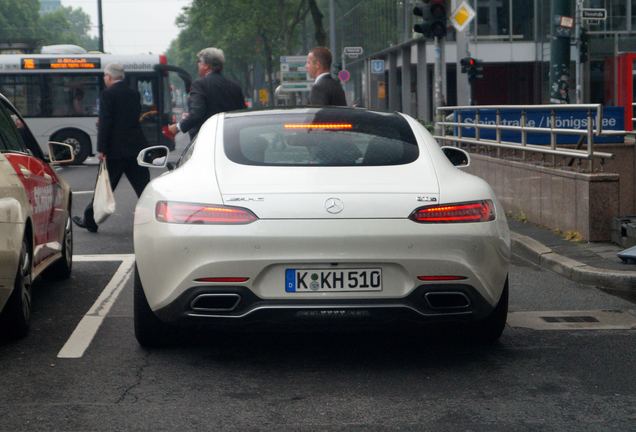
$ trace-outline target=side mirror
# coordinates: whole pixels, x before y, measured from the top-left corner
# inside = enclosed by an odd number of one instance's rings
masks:
[[[168,156],[169,150],[167,146],[153,146],[144,149],[140,151],[137,157],[137,161],[138,165],[145,167],[152,168],[162,168],[166,167],[167,163]]]
[[[470,166],[470,157],[468,153],[464,150],[456,147],[447,146],[443,146],[441,149],[445,155],[454,166],[458,168],[465,168]]]
[[[63,164],[72,162],[75,158],[74,147],[70,144],[58,142],[48,142],[49,156],[49,163],[55,165],[59,164]]]

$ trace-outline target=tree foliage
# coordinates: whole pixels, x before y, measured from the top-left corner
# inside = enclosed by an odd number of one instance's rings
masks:
[[[198,51],[206,47],[213,46],[224,49],[226,57],[225,73],[241,82],[248,95],[252,92],[253,86],[251,70],[259,64],[266,71],[270,94],[274,94],[275,72],[278,68],[278,60],[281,55],[292,55],[303,54],[301,27],[308,14],[310,1],[306,0],[272,0],[268,1],[256,0],[193,0],[192,4],[178,17],[177,22],[182,31],[168,52],[172,62],[192,71]]]
[[[81,46],[89,50],[98,50],[98,39],[89,35],[91,24],[90,17],[81,9],[75,9],[71,7],[63,7],[54,12],[43,15],[40,19],[40,24],[42,28],[42,45],[57,44],[73,44]]]
[[[39,24],[39,0],[0,0],[0,42],[9,42],[27,40],[34,40],[38,38],[40,29]]]
[[[91,25],[90,18],[81,8],[63,7],[54,12],[39,16],[39,0],[0,0],[0,42],[15,42],[30,41],[36,45],[65,44],[76,44],[88,49],[97,49],[97,39],[89,35]]]

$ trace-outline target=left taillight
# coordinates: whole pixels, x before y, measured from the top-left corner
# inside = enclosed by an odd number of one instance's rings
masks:
[[[419,223],[458,223],[485,222],[494,220],[495,216],[494,203],[490,200],[485,200],[481,201],[469,202],[421,207],[413,211],[408,218]]]
[[[248,224],[258,220],[257,216],[249,210],[244,208],[238,207],[219,205],[176,202],[160,201],[156,203],[155,214],[156,218],[159,222],[183,224]]]

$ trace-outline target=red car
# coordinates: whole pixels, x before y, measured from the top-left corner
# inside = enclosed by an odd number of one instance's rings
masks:
[[[5,97],[0,94],[0,335],[12,338],[27,335],[31,314],[31,288],[33,280],[41,275],[53,279],[67,279],[71,274],[73,245],[71,215],[71,193],[69,185],[61,179],[50,165],[24,121],[17,111]],[[61,143],[49,143],[50,157],[54,163],[70,162],[73,158],[72,146]]]

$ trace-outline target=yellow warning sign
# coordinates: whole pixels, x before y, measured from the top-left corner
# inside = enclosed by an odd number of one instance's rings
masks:
[[[460,4],[450,16],[450,20],[454,27],[458,31],[462,31],[468,26],[475,16],[475,12],[469,4],[465,1]]]

